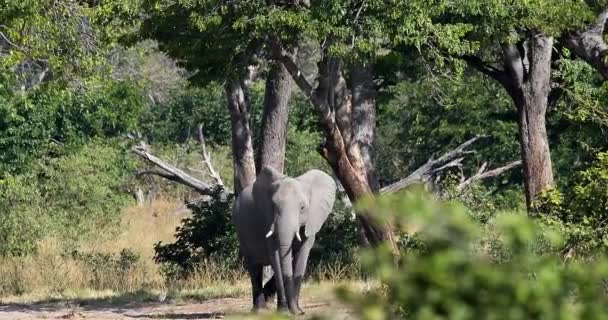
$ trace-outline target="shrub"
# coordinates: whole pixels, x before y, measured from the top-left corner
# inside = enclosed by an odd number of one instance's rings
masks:
[[[66,245],[73,245],[94,235],[98,237],[103,234],[110,235],[117,224],[121,209],[130,199],[123,189],[129,180],[129,173],[132,163],[119,146],[109,145],[95,141],[75,152],[39,163],[28,174],[16,175],[8,175],[4,180],[0,180],[0,254],[25,254],[33,252],[36,247],[36,242],[46,236],[53,236],[64,241]]]
[[[538,254],[538,243],[544,243],[558,247],[562,244],[557,232],[529,219],[524,214],[506,213],[498,215],[492,223],[496,241],[490,245],[482,235],[482,227],[468,216],[464,207],[456,203],[442,203],[423,193],[409,191],[397,195],[368,200],[362,204],[365,209],[372,210],[379,216],[391,220],[401,231],[410,230],[411,223],[417,226],[417,235],[424,246],[418,250],[406,252],[397,264],[387,247],[381,247],[367,252],[361,257],[364,268],[375,275],[385,285],[364,295],[341,289],[340,296],[351,305],[362,319],[534,319],[604,319],[608,313],[608,302],[602,284],[608,273],[608,264],[603,259],[588,263],[576,261],[563,265],[557,255]],[[497,261],[486,254],[492,246],[501,248],[504,254],[502,261]]]
[[[216,187],[207,200],[187,205],[192,211],[192,216],[184,219],[176,231],[176,242],[165,244],[160,242],[155,245],[155,261],[165,265],[165,270],[169,276],[186,276],[196,269],[196,265],[206,260],[211,259],[224,262],[226,266],[234,267],[238,260],[238,242],[231,218],[232,214],[233,196],[225,194],[222,187]]]
[[[140,261],[140,255],[130,249],[123,249],[118,253],[94,252],[82,252],[75,250],[71,252],[71,258],[85,265],[85,269],[90,273],[90,281],[89,285],[93,288],[101,289],[111,287],[107,284],[117,279],[127,279],[129,275],[137,266]],[[112,278],[107,276],[113,274]]]
[[[584,170],[580,171],[574,178],[571,186],[565,187],[563,192],[555,189],[544,193],[535,205],[537,210],[548,224],[555,225],[564,235],[566,242],[566,252],[588,255],[596,253],[598,249],[605,252],[608,248],[608,208],[608,151],[597,155],[595,160]]]

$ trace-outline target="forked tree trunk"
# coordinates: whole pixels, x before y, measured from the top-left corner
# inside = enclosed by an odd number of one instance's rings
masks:
[[[256,172],[252,140],[252,135],[250,127],[250,119],[248,91],[244,79],[228,79],[225,85],[225,89],[227,101],[227,106],[231,116],[232,141],[234,176],[234,191],[236,195],[243,189],[254,182],[256,177]]]
[[[276,169],[280,172],[284,171],[285,154],[287,133],[288,111],[288,105],[292,89],[292,81],[291,77],[283,65],[279,63],[275,63],[270,69],[266,83],[264,102],[264,109],[262,118],[260,144],[257,149],[256,158],[256,166],[258,171],[265,166],[270,166]]]

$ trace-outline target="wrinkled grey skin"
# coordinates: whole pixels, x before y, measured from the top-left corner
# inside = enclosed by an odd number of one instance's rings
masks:
[[[263,167],[254,184],[244,189],[238,197],[234,206],[233,217],[240,244],[240,249],[251,279],[254,310],[264,307],[266,303],[276,292],[278,309],[283,311],[287,309],[293,314],[303,314],[298,301],[309,254],[316,236],[332,209],[335,199],[336,184],[331,176],[319,170],[311,170],[296,178],[287,177],[270,167]],[[264,286],[263,281],[263,266],[271,265],[275,275]]]

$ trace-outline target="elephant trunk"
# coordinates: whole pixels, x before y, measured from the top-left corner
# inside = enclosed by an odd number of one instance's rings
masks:
[[[295,314],[298,311],[295,291],[293,273],[293,263],[291,243],[288,244],[281,244],[279,249],[280,255],[280,262],[281,276],[282,276],[287,307],[288,307],[290,312]]]

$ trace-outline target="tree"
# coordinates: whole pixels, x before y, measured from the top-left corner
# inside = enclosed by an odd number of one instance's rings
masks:
[[[257,76],[251,67],[255,66],[259,67],[263,59],[259,59],[260,49],[259,41],[249,38],[227,26],[237,23],[235,12],[244,12],[255,11],[255,7],[247,4],[233,6],[224,4],[214,7],[209,4],[202,4],[195,8],[185,1],[179,1],[169,4],[156,0],[144,1],[143,9],[150,16],[143,24],[141,36],[154,38],[159,41],[161,49],[165,50],[172,56],[184,62],[185,67],[195,73],[191,80],[201,85],[211,80],[224,81],[228,110],[231,116],[232,138],[235,178],[235,193],[254,182],[257,168],[268,164],[283,171],[288,114],[287,105],[291,92],[291,81],[280,64],[271,64],[267,75],[261,131],[262,135],[257,154],[253,144],[255,128],[251,128],[251,114],[248,87]],[[221,11],[226,14],[220,22],[215,21]]]
[[[582,26],[588,21],[594,9],[580,1],[546,1],[516,2],[507,7],[500,1],[487,2],[467,1],[458,1],[446,4],[446,11],[436,19],[457,24],[467,24],[471,28],[462,39],[471,43],[474,53],[461,56],[468,64],[501,84],[510,96],[517,111],[521,154],[523,162],[524,182],[527,202],[529,209],[538,194],[553,187],[554,182],[551,156],[547,134],[546,119],[547,110],[557,96],[553,95],[555,86],[552,82],[552,71],[556,61],[562,57],[555,55],[555,37]]]

